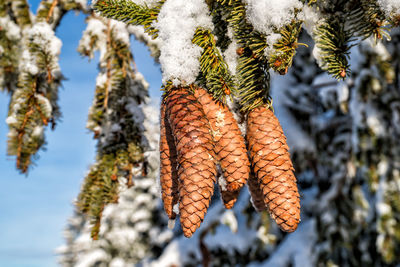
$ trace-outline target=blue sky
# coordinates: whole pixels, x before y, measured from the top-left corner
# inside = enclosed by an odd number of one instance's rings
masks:
[[[82,32],[85,28],[84,15],[77,15],[72,12],[66,15],[56,33],[63,42],[60,64],[64,75],[68,78],[60,92],[60,104],[63,115],[62,120],[54,131],[46,130],[47,144],[46,151],[40,151],[36,166],[32,169],[28,176],[20,175],[15,169],[15,160],[6,155],[6,137],[8,129],[5,122],[9,98],[6,93],[0,93],[0,239],[0,266],[57,266],[57,261],[54,249],[64,242],[62,233],[67,221],[73,210],[72,202],[77,195],[84,176],[94,159],[95,153],[95,143],[90,132],[85,128],[88,109],[92,102],[97,74],[97,59],[90,62],[85,58],[81,57],[76,51]],[[132,48],[137,66],[150,84],[150,95],[157,101],[160,96],[161,75],[158,67],[150,57],[146,47],[134,40]],[[27,0],[31,5],[32,10],[36,10],[39,0]]]

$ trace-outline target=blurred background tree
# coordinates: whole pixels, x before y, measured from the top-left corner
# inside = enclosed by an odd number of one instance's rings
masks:
[[[180,229],[170,224],[163,212],[157,185],[158,173],[157,116],[147,104],[147,84],[135,68],[130,48],[130,34],[146,43],[157,61],[163,53],[162,44],[169,40],[152,39],[145,32],[158,36],[153,23],[165,1],[100,0],[96,6],[105,15],[128,23],[107,19],[95,14],[85,1],[59,0],[42,1],[36,15],[30,14],[28,2],[3,0],[0,4],[0,74],[1,88],[10,94],[8,154],[15,156],[18,169],[27,173],[39,149],[45,144],[43,128],[50,124],[54,128],[60,115],[57,99],[57,91],[63,79],[58,64],[61,42],[53,33],[64,15],[73,9],[87,14],[87,26],[78,49],[79,53],[90,58],[96,50],[100,51],[99,75],[87,126],[98,140],[96,161],[92,166],[83,184],[76,211],[66,230],[66,245],[59,249],[61,264],[67,266],[127,266],[131,265],[170,266],[394,266],[400,264],[400,78],[400,34],[398,30],[400,6],[396,1],[284,1],[292,20],[275,23],[266,10],[258,10],[255,1],[208,1],[214,25],[213,34],[223,56],[217,59],[227,66],[227,70],[216,69],[214,73],[203,73],[198,82],[204,83],[217,99],[224,98],[227,93],[214,79],[215,75],[221,76],[239,97],[237,104],[243,112],[265,101],[274,100],[274,107],[287,136],[301,194],[302,220],[297,231],[291,234],[282,233],[265,212],[257,213],[252,206],[248,190],[243,190],[233,210],[225,210],[220,201],[213,201],[204,223],[191,239],[184,238]],[[276,71],[270,80],[269,68]],[[214,200],[221,196],[215,191]]]

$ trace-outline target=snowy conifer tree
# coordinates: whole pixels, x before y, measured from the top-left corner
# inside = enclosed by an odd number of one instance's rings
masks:
[[[54,126],[61,113],[57,104],[57,92],[63,78],[58,64],[61,42],[54,33],[64,14],[72,9],[87,13],[87,28],[78,47],[82,55],[92,57],[96,50],[100,51],[99,75],[87,126],[98,140],[96,162],[91,166],[77,201],[77,210],[67,230],[67,245],[59,249],[61,263],[66,266],[127,266],[132,265],[157,266],[376,266],[400,264],[400,144],[399,44],[400,4],[395,0],[353,0],[349,1],[301,0],[187,0],[97,0],[90,6],[83,0],[43,0],[36,15],[31,14],[26,0],[3,0],[0,5],[0,86],[10,94],[8,154],[16,156],[18,170],[27,172],[38,151],[45,143],[43,129],[50,123]],[[148,45],[163,73],[164,92],[161,108],[161,195],[171,228],[177,215],[181,219],[172,232],[168,228],[155,180],[159,179],[155,123],[148,120],[155,112],[149,112],[146,81],[134,68],[129,38],[132,34]],[[288,139],[292,160],[289,156],[286,138],[272,108],[272,101]],[[301,224],[299,199],[301,193]]]
[[[159,192],[156,180],[159,172],[158,155],[158,115],[152,106],[144,108],[144,134],[148,141],[148,145],[144,151],[147,173],[146,177],[140,172],[133,175],[134,185],[122,193],[117,204],[110,205],[104,210],[99,240],[91,240],[91,224],[79,212],[69,219],[69,225],[65,233],[67,242],[66,246],[59,248],[57,252],[62,255],[59,262],[64,266],[126,266],[133,265],[147,258],[158,256],[173,235],[172,231],[167,228],[167,219],[162,210],[159,199]]]

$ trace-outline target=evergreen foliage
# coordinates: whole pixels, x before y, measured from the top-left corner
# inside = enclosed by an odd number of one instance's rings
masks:
[[[298,43],[298,39],[301,32],[302,26],[302,22],[293,22],[285,26],[280,32],[281,37],[273,46],[274,52],[269,57],[269,62],[271,62],[271,67],[280,74],[284,75],[288,72],[288,68],[292,67],[293,57],[295,56],[298,45],[305,45],[301,43]]]
[[[93,103],[90,109],[87,127],[97,141],[97,156],[84,181],[77,202],[77,210],[69,231],[67,246],[61,250],[63,266],[107,266],[113,264],[160,266],[179,263],[185,266],[229,265],[314,266],[397,266],[400,262],[400,148],[398,142],[400,135],[400,33],[400,12],[391,1],[343,0],[326,1],[322,0],[296,1],[289,19],[277,22],[271,20],[261,26],[254,22],[250,8],[256,2],[252,0],[207,0],[209,24],[203,22],[196,25],[189,41],[190,48],[199,54],[187,55],[190,62],[199,65],[193,85],[178,77],[164,80],[164,90],[168,91],[180,85],[190,88],[203,87],[218,101],[229,104],[241,123],[249,111],[264,105],[272,107],[272,96],[286,123],[289,142],[302,196],[302,221],[296,233],[288,235],[281,233],[265,213],[257,213],[251,206],[249,193],[243,191],[233,210],[225,211],[220,203],[212,203],[208,217],[192,239],[185,239],[179,230],[168,230],[155,185],[158,165],[154,127],[149,127],[148,117],[155,115],[142,111],[147,105],[147,83],[135,68],[129,39],[132,34],[150,46],[157,61],[162,45],[161,31],[166,29],[156,23],[168,1],[97,0],[90,8],[83,0],[42,0],[36,15],[31,14],[27,0],[1,0],[0,5],[0,89],[11,96],[7,121],[10,130],[8,136],[8,154],[16,157],[17,169],[26,174],[46,142],[44,132],[49,124],[54,128],[61,115],[57,101],[59,88],[64,78],[58,64],[61,41],[53,34],[66,13],[73,10],[87,13],[87,26],[78,49],[81,55],[93,58],[96,51],[100,52],[99,70]],[[193,19],[202,11],[193,9]],[[333,79],[322,73],[321,69],[327,72]],[[124,239],[125,230],[131,234]],[[314,44],[313,54],[308,48]],[[124,247],[117,244],[122,239]],[[352,60],[350,52],[357,56]]]
[[[31,25],[32,22],[29,10],[29,6],[26,0],[17,0],[13,1],[7,1],[11,3],[13,12],[15,13],[15,18],[17,22],[17,24],[23,28],[27,26]]]
[[[17,157],[17,167],[21,172],[26,173],[38,152],[46,142],[43,133],[46,126],[51,123],[53,130],[61,114],[57,102],[59,88],[63,78],[58,65],[58,57],[62,43],[55,36],[53,31],[67,9],[83,9],[81,5],[71,1],[43,1],[39,7],[37,16],[33,18],[30,14],[29,7],[26,1],[18,0],[16,1],[6,1],[1,5],[2,25],[0,31],[2,52],[0,69],[2,90],[6,88],[12,96],[10,104],[9,115],[7,120],[10,130],[8,144],[8,154]]]
[[[143,149],[147,141],[142,137],[143,127],[143,120],[139,105],[143,103],[147,95],[147,86],[141,75],[135,72],[133,65],[133,57],[130,51],[129,33],[123,24],[92,16],[89,20],[88,27],[81,42],[79,49],[83,55],[92,55],[97,50],[101,51],[100,71],[97,81],[96,93],[89,115],[87,127],[94,132],[94,137],[99,140],[97,148],[98,152],[97,161],[92,167],[86,178],[77,204],[79,209],[90,216],[94,225],[92,235],[94,239],[98,238],[101,217],[104,207],[109,203],[116,203],[118,199],[120,179],[125,179],[126,186],[130,187],[134,183],[132,179],[133,173],[139,171],[142,167],[145,174],[145,167],[143,163]],[[93,32],[93,25],[104,28],[102,30]],[[106,44],[100,44],[100,42],[106,40]]]
[[[226,6],[229,13],[227,21],[231,24],[234,36],[238,44],[238,55],[239,55],[237,68],[238,90],[240,99],[240,103],[242,110],[247,111],[269,102],[269,75],[268,71],[269,67],[269,63],[263,52],[267,47],[265,36],[255,31],[250,23],[247,21],[246,16],[245,5],[240,1],[216,1]]]
[[[390,99],[395,106],[398,101],[398,93],[391,89],[393,80],[399,73],[395,74],[397,60],[389,64],[389,53],[385,50],[398,45],[396,39],[385,48],[381,42],[375,47],[370,40],[362,43],[359,51],[362,61],[358,63],[348,82],[338,84],[325,82],[326,78],[320,78],[315,83],[315,78],[309,76],[310,70],[295,64],[294,83],[298,89],[288,90],[289,96],[288,106],[293,117],[299,121],[302,128],[316,143],[305,151],[296,151],[294,155],[298,176],[303,187],[303,191],[307,194],[306,188],[318,188],[318,192],[312,197],[318,197],[319,203],[314,204],[310,216],[317,219],[318,240],[315,244],[316,262],[320,266],[333,265],[351,265],[384,266],[398,263],[397,253],[398,239],[395,234],[398,223],[397,212],[391,213],[396,209],[396,204],[383,197],[389,189],[392,200],[397,199],[397,194],[390,190],[386,183],[395,183],[397,171],[390,167],[398,164],[398,146],[392,144],[398,134],[392,127],[397,124],[383,118],[388,111],[392,116],[399,111],[377,103]],[[392,226],[381,227],[390,220]],[[395,33],[392,38],[397,38]],[[386,133],[383,129],[389,129]]]
[[[221,54],[217,48],[215,39],[213,35],[210,31],[203,29],[197,29],[193,39],[193,43],[199,46],[204,49],[204,50],[199,60],[201,72],[200,77],[200,82],[202,82],[205,88],[207,88],[214,98],[220,101],[225,103],[225,95],[230,95],[231,93],[236,91],[234,83],[233,78],[229,73],[228,67],[225,63],[223,59]]]
[[[0,13],[1,19],[0,24],[0,43],[1,47],[0,70],[0,83],[1,87],[0,90],[6,90],[10,92],[14,91],[16,87],[16,82],[18,78],[18,56],[20,52],[20,40],[21,34],[17,26],[15,22],[11,20],[8,14],[10,11],[10,6],[3,4],[5,5],[0,6]],[[6,30],[8,27],[12,27],[18,30],[12,34]]]
[[[350,46],[349,44],[350,40],[350,34],[346,32],[342,23],[332,22],[326,22],[328,23],[323,23],[317,27],[316,32],[318,38],[316,41],[316,47],[321,50],[321,60],[323,63],[322,68],[328,72],[338,79],[342,79],[346,77],[349,73],[349,67],[348,61]]]
[[[116,19],[132,25],[140,25],[144,27],[146,32],[155,37],[157,37],[157,31],[152,25],[153,21],[155,21],[162,5],[166,0],[161,0],[155,7],[151,8],[144,6],[139,5],[132,1],[126,0],[118,1],[120,0],[105,0],[103,1],[96,1],[94,5],[94,9],[100,12],[104,16],[108,18]]]
[[[207,1],[215,26],[214,33],[218,38],[218,46],[223,52],[230,42],[237,42],[239,59],[236,74],[231,78],[227,76],[227,72],[219,73],[217,77],[210,73],[205,75],[207,81],[200,79],[217,100],[223,101],[224,97],[231,94],[231,92],[236,86],[232,86],[234,82],[238,87],[232,93],[238,97],[243,111],[247,111],[264,104],[270,104],[269,89],[269,69],[271,68],[284,75],[291,65],[298,44],[297,40],[304,20],[300,10],[295,10],[295,20],[280,28],[275,28],[273,32],[266,34],[255,29],[246,16],[246,6],[242,1],[234,0],[228,0]],[[357,42],[357,37],[367,38],[372,35],[378,39],[389,36],[387,30],[391,20],[385,17],[376,1],[336,1],[330,5],[323,1],[312,1],[307,4],[316,12],[327,17],[315,26],[315,36],[316,46],[320,51],[320,63],[323,69],[339,80],[349,75],[350,69],[348,62],[350,48]],[[107,17],[138,25],[142,25],[156,38],[157,29],[152,28],[152,22],[156,20],[163,1],[151,8],[137,4],[131,1],[104,0],[96,2],[95,9]],[[226,58],[210,53],[209,55],[203,54],[201,61],[202,73],[212,61],[217,66],[226,66]],[[199,31],[194,35],[194,42],[204,48],[204,41],[199,44]],[[227,38],[226,33],[229,27],[233,32],[234,40]],[[272,42],[276,35],[280,36],[276,42]],[[227,80],[232,85],[226,84]]]

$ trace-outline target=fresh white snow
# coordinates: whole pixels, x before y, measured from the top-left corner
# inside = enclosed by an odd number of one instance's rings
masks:
[[[163,77],[163,84],[171,80],[175,86],[182,84],[192,84],[198,75],[200,68],[199,58],[201,54],[202,50],[199,46],[193,44],[192,40],[195,32],[198,27],[209,29],[213,29],[213,25],[208,11],[208,7],[203,0],[187,0],[183,5],[181,0],[168,0],[163,6],[158,16],[158,20],[153,26],[159,30],[159,37],[162,41],[160,60]]]

